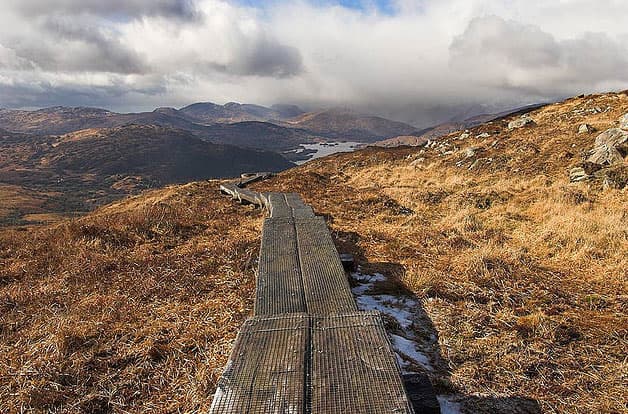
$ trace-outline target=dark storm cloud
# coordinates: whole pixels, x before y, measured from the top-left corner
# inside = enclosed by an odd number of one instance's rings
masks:
[[[44,81],[16,81],[9,84],[0,84],[0,108],[44,107],[51,106],[86,106],[109,107],[119,107],[123,105],[122,99],[127,100],[131,96],[138,96],[142,99],[164,93],[166,89],[162,86],[155,86],[143,88],[135,88],[120,82],[113,82],[107,86],[81,85],[59,85]]]
[[[234,59],[229,64],[223,65],[215,65],[215,68],[223,72],[236,75],[255,76],[261,76],[279,78],[285,78],[295,76],[299,74],[303,71],[303,66],[302,57],[298,49],[293,47],[284,45],[273,39],[263,36],[250,43],[241,45]]]
[[[116,37],[115,33],[108,33],[104,28],[79,22],[74,19],[57,17],[45,18],[41,28],[55,44],[51,45],[44,42],[30,43],[21,52],[28,55],[29,59],[44,70],[109,72],[125,74],[131,74],[146,73],[146,65],[138,54],[128,48]],[[65,49],[66,53],[62,52],[61,48]]]
[[[90,14],[115,19],[134,18],[144,16],[162,16],[190,20],[198,17],[194,1],[190,0],[9,0],[13,7],[21,13],[28,16],[37,16],[54,14],[69,15]]]

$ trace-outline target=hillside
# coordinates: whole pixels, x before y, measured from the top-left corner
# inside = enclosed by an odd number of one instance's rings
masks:
[[[293,105],[276,105],[270,108],[258,105],[248,104],[243,104],[232,102],[222,105],[206,102],[208,103],[196,103],[180,109],[180,112],[193,119],[199,122],[208,124],[215,123],[230,123],[248,121],[265,121],[282,120],[303,114],[303,110]]]
[[[282,152],[298,148],[300,144],[314,142],[318,137],[310,132],[294,128],[288,128],[266,122],[246,121],[230,124],[215,124],[206,128],[202,137],[213,142],[232,145],[247,148],[263,149]]]
[[[410,125],[374,116],[369,116],[342,109],[329,109],[322,111],[307,113],[295,118],[291,119],[283,124],[288,126],[297,127],[323,136],[328,138],[360,142],[371,142],[402,135],[409,135],[416,132],[416,128]]]
[[[449,406],[460,406],[462,413],[520,414],[559,413],[624,413],[625,397],[628,245],[626,174],[626,148],[621,140],[601,142],[600,133],[619,126],[618,119],[628,112],[628,93],[578,97],[533,111],[526,118],[515,116],[448,135],[426,147],[370,148],[315,160],[251,187],[257,190],[296,191],[327,219],[340,252],[354,253],[364,278],[373,280],[368,288],[370,299],[417,321],[411,337],[425,353],[424,369]],[[111,204],[81,218],[39,228],[2,230],[0,239],[0,412],[18,411],[20,407],[42,412],[203,411],[208,407],[237,330],[252,310],[255,266],[263,213],[219,196],[217,181],[181,185],[152,191]],[[610,149],[611,165],[592,163],[596,140]],[[389,318],[388,331],[400,334],[395,318]],[[586,175],[573,175],[572,171],[582,168]]]
[[[0,136],[0,184],[4,184],[7,194],[13,194],[11,207],[5,205],[0,221],[14,221],[27,214],[58,213],[84,211],[129,194],[148,188],[203,179],[235,176],[248,171],[277,171],[289,168],[292,164],[276,153],[262,152],[206,142],[185,131],[165,127],[135,125],[108,129],[88,129],[57,137],[35,137],[26,135],[6,133]],[[35,204],[34,199],[42,201]]]
[[[434,140],[456,131],[472,128],[488,122],[500,120],[506,117],[524,114],[544,106],[546,104],[534,104],[493,114],[483,114],[457,121],[452,121],[446,122],[415,132],[409,136],[399,136],[390,138],[376,142],[372,145],[383,147],[392,147],[404,145],[415,146],[422,145],[429,140]]]

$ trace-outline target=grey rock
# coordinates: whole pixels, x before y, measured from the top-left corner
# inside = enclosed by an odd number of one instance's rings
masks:
[[[510,130],[524,127],[536,125],[536,123],[528,116],[525,116],[525,115],[520,118],[514,121],[512,121],[507,125]]]
[[[474,147],[469,147],[464,150],[464,154],[466,158],[469,158],[474,157],[479,149],[480,148]]]
[[[488,133],[484,133],[477,135],[476,139],[477,138],[486,138],[490,137],[490,134]]]
[[[625,143],[628,141],[628,131],[623,130],[618,128],[613,128],[605,131],[600,134],[596,137],[595,144],[596,146],[605,145],[616,147]]]
[[[466,132],[462,134],[458,137],[459,140],[463,140],[469,138],[470,136],[470,134]]]
[[[570,181],[573,182],[579,182],[584,181],[590,178],[591,176],[586,173],[583,167],[576,167],[572,168],[569,172]]]
[[[581,124],[578,130],[578,134],[589,134],[595,131],[595,130],[591,125],[587,124]]]
[[[619,121],[621,129],[628,130],[628,113],[621,117]]]
[[[594,148],[590,151],[590,155],[587,161],[597,164],[609,166],[623,163],[624,159],[624,155],[620,150],[625,151],[628,140],[628,131],[616,128],[605,131],[596,137]]]

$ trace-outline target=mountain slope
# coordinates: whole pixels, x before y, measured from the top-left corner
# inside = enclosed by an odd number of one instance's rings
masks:
[[[475,127],[482,124],[500,120],[506,117],[521,115],[542,107],[547,104],[535,104],[509,110],[494,114],[487,114],[477,115],[463,120],[446,122],[414,133],[410,136],[399,136],[376,142],[374,145],[382,147],[392,147],[404,145],[413,146],[422,145],[429,140],[434,140],[451,133],[455,131],[464,130]]]
[[[180,109],[181,113],[196,121],[207,124],[216,123],[230,123],[248,121],[265,121],[280,120],[300,115],[304,112],[296,106],[292,105],[276,105],[270,108],[251,104],[241,104],[233,102],[221,105],[208,102],[206,103],[196,103]]]
[[[584,181],[572,183],[567,172],[587,163],[602,132],[618,127],[618,119],[628,112],[628,92],[580,97],[532,111],[524,127],[519,115],[472,128],[464,139],[458,131],[425,148],[372,148],[315,160],[281,175],[272,181],[254,185],[258,191],[297,191],[319,212],[328,216],[341,251],[354,253],[366,274],[380,273],[403,282],[406,289],[373,282],[373,295],[404,294],[399,303],[414,301],[420,323],[413,338],[427,352],[431,368],[427,370],[440,394],[450,395],[449,400],[462,405],[463,413],[615,413],[624,411],[625,354],[628,317],[626,312],[628,231],[626,218],[628,162],[602,167]],[[394,324],[388,328],[396,335],[404,335]],[[619,154],[628,155],[628,147],[617,147]],[[577,133],[588,123],[590,132]],[[435,347],[431,337],[439,337]]]
[[[340,109],[330,109],[317,112],[307,113],[287,121],[284,125],[301,128],[333,139],[352,140],[359,142],[371,142],[392,137],[403,135],[409,135],[416,131],[416,128],[410,125],[399,122],[388,120],[380,117],[363,115],[351,111]]]
[[[256,190],[296,191],[327,220],[340,251],[354,254],[364,278],[372,280],[369,297],[386,313],[391,341],[418,345],[425,361],[411,366],[414,372],[427,372],[446,405],[461,404],[461,412],[482,414],[615,413],[625,412],[625,374],[627,273],[626,190],[612,187],[601,176],[571,184],[568,170],[588,160],[600,132],[619,126],[617,119],[628,112],[628,92],[576,98],[530,112],[531,122],[520,128],[508,128],[514,117],[472,128],[468,137],[460,139],[460,132],[448,135],[430,148],[374,148],[318,159],[253,186]],[[206,411],[240,324],[253,311],[255,262],[264,213],[232,202],[217,193],[217,181],[195,183],[151,191],[110,205],[77,220],[22,231],[4,229],[0,237],[0,411],[108,411]],[[394,317],[400,311],[412,324],[412,332],[404,332]],[[581,124],[588,124],[599,132],[578,134]],[[625,162],[598,171],[627,169]]]
[[[0,183],[21,187],[34,191],[53,192],[57,195],[50,210],[56,212],[82,210],[142,189],[209,178],[238,176],[241,172],[260,171],[277,171],[289,168],[292,164],[276,153],[262,152],[206,142],[185,131],[165,127],[133,125],[109,129],[92,129],[79,131],[59,137],[34,137],[18,134],[5,134],[0,139]],[[64,199],[63,205],[59,206],[60,197]]]

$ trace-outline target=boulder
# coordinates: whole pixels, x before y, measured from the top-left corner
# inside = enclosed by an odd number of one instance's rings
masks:
[[[621,117],[619,121],[621,129],[628,130],[628,113]]]
[[[581,124],[578,130],[578,134],[589,134],[595,131],[595,130],[591,125],[587,124]]]
[[[590,178],[590,174],[589,176],[582,167],[573,167],[569,172],[570,181],[573,182],[577,182],[584,181]]]
[[[594,148],[591,150],[590,155],[587,161],[601,165],[606,165],[608,166],[623,163],[628,140],[628,131],[617,128],[613,128],[603,132],[596,138]]]
[[[512,121],[507,125],[510,130],[524,127],[536,125],[536,123],[529,116],[525,115],[520,118],[516,120]]]

